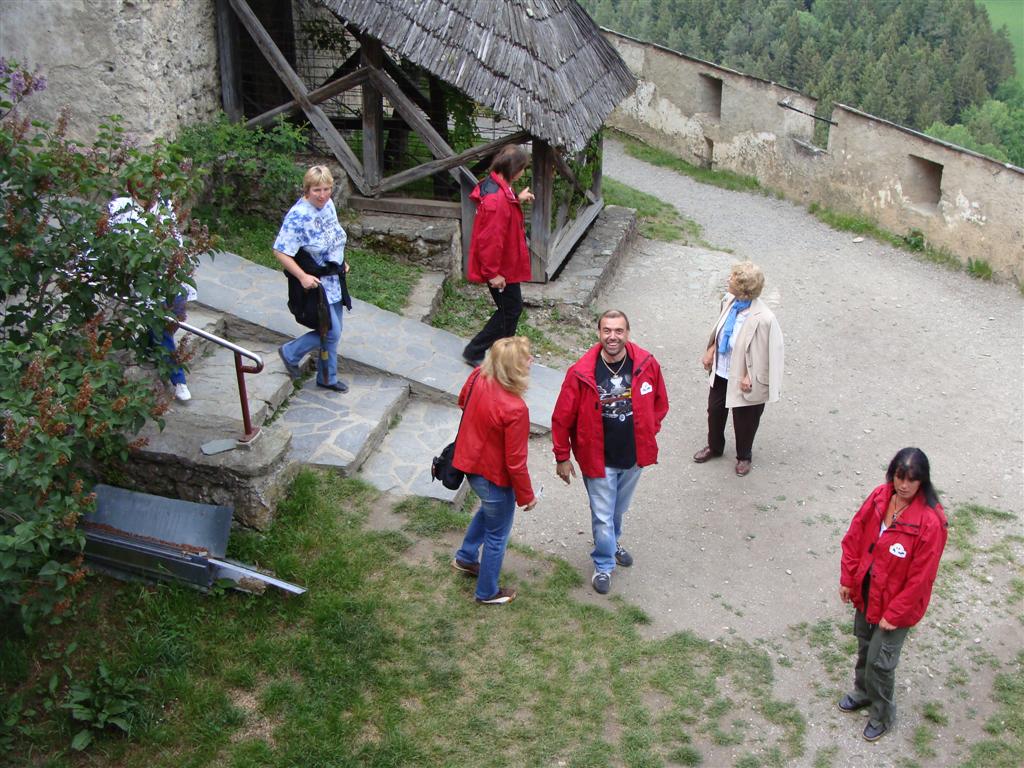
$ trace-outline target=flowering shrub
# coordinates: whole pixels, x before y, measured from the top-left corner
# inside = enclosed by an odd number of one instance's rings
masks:
[[[76,586],[81,580],[83,538],[76,523],[94,504],[91,488],[106,459],[127,457],[132,436],[148,418],[158,418],[169,401],[159,384],[126,375],[126,367],[147,359],[165,370],[170,363],[146,341],[151,331],[158,335],[166,323],[166,307],[190,277],[197,253],[208,245],[205,230],[195,224],[181,241],[165,219],[149,213],[127,226],[109,227],[107,202],[130,191],[150,209],[149,201],[186,199],[193,185],[190,163],[162,145],[145,152],[132,145],[115,117],[102,126],[96,142],[86,146],[67,138],[68,113],[63,113],[54,127],[22,115],[24,100],[45,87],[45,78],[0,58],[0,622],[17,613],[26,631],[44,617],[56,621],[71,604]]]

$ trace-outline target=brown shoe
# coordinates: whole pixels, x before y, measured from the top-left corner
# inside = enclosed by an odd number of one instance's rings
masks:
[[[453,569],[475,578],[479,576],[480,564],[475,562],[465,562],[456,558],[452,560],[451,565]]]
[[[747,475],[751,470],[752,465],[750,460],[743,460],[741,459],[736,461],[735,471],[738,476],[742,477]]]
[[[714,453],[709,446],[706,446],[693,455],[693,461],[696,463],[703,463],[713,458],[721,456],[719,453]]]

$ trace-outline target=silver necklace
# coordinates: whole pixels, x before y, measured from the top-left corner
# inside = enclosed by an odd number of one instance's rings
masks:
[[[610,374],[610,382],[615,389],[620,386],[623,378],[620,373],[628,356],[625,354],[621,360],[620,359],[618,368],[614,370],[610,367],[609,363],[604,359],[602,354],[601,360]]]

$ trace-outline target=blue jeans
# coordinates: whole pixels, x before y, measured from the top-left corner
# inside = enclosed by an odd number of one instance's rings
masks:
[[[605,468],[605,478],[591,478],[584,476],[583,480],[588,494],[591,512],[594,549],[591,554],[597,572],[610,573],[616,568],[614,556],[621,533],[623,515],[628,509],[642,471],[638,465],[629,469]]]
[[[481,475],[468,474],[467,478],[473,490],[481,498],[481,504],[467,528],[463,543],[455,555],[458,560],[470,563],[477,563],[481,548],[480,567],[475,594],[478,599],[491,598],[499,592],[499,576],[511,529],[516,505],[513,488],[495,485]]]
[[[321,337],[315,329],[281,346],[283,357],[290,365],[299,366],[305,355],[320,349],[317,368],[317,383],[331,385],[337,381],[337,349],[342,331],[342,303],[329,304],[332,322],[330,331],[324,336],[321,350]]]
[[[149,340],[151,344],[159,344],[165,351],[164,357],[171,366],[170,375],[169,377],[171,385],[186,384],[186,375],[183,368],[175,362],[176,347],[173,334],[173,330],[164,329],[161,337],[158,343],[155,333],[149,331]]]

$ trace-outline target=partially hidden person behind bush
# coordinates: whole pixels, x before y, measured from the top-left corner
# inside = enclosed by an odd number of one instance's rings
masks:
[[[274,255],[285,270],[297,279],[305,290],[323,289],[330,313],[330,327],[324,335],[312,330],[281,346],[279,354],[290,376],[296,380],[302,375],[301,365],[306,355],[318,351],[316,385],[340,393],[348,392],[348,385],[337,377],[337,349],[342,333],[342,306],[351,310],[352,304],[338,272],[348,272],[350,266],[345,259],[346,233],[340,224],[332,198],[334,179],[327,166],[315,165],[306,170],[303,181],[303,195],[287,213],[273,246]],[[306,271],[296,259],[300,249],[310,256],[315,266],[305,263],[315,274]]]
[[[459,406],[465,409],[452,464],[467,474],[470,485],[481,501],[481,505],[473,517],[452,563],[452,567],[477,579],[475,595],[477,603],[491,605],[507,604],[516,598],[515,590],[499,586],[499,577],[517,503],[529,512],[537,505],[527,465],[530,424],[529,412],[523,396],[528,386],[532,359],[529,340],[521,336],[500,339],[493,344],[482,365],[470,374],[460,393]]]
[[[839,595],[842,602],[854,604],[854,631],[858,644],[853,690],[842,697],[837,706],[846,713],[869,708],[869,718],[862,735],[867,741],[875,741],[888,732],[896,722],[895,672],[907,632],[924,617],[947,539],[947,520],[930,478],[930,466],[926,455],[918,448],[908,447],[898,451],[887,468],[886,481],[871,492],[854,517],[843,539]]]
[[[483,328],[463,349],[463,359],[468,365],[478,366],[489,347],[498,339],[515,335],[523,307],[520,283],[531,279],[531,263],[525,236],[524,219],[521,204],[534,201],[534,196],[528,187],[516,195],[510,185],[521,177],[529,163],[529,155],[519,145],[508,145],[500,150],[491,162],[489,176],[478,184],[469,197],[478,205],[471,237],[467,273],[469,281],[487,284],[496,309]]]

